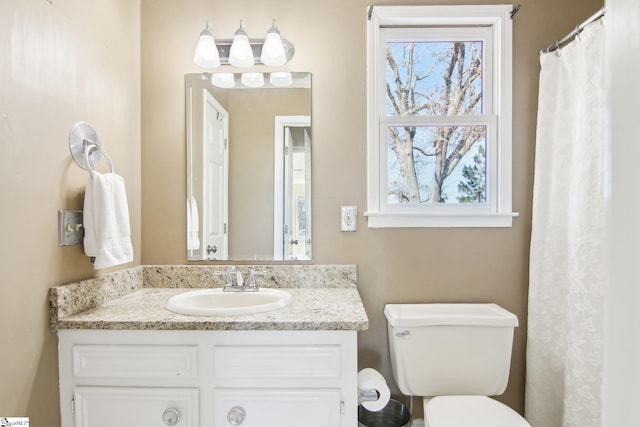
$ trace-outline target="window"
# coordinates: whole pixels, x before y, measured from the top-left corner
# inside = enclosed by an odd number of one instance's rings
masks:
[[[368,26],[368,209],[367,214],[369,227],[509,227],[515,214],[511,210],[511,6],[497,5],[493,6],[375,6],[371,8]]]

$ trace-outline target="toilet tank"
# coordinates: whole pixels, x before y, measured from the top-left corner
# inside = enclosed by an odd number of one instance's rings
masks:
[[[489,396],[502,394],[506,388],[510,367],[514,327],[518,326],[518,320],[515,315],[495,304],[387,304],[384,310],[388,326],[390,355],[394,378],[403,394],[417,396],[464,395],[484,395]]]

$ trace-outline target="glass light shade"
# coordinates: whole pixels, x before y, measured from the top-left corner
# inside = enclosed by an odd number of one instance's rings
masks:
[[[285,49],[279,32],[276,25],[275,19],[271,28],[267,33],[262,49],[260,59],[263,64],[270,66],[280,66],[286,64],[286,58]]]
[[[222,88],[231,88],[235,86],[235,78],[233,73],[216,73],[211,75],[211,82],[214,86]]]
[[[254,61],[253,52],[248,37],[244,30],[244,24],[242,20],[240,22],[240,28],[235,33],[231,48],[229,54],[229,63],[233,66],[243,68],[254,66]]]
[[[286,87],[291,86],[293,82],[292,80],[292,76],[291,72],[272,72],[270,75],[270,82],[273,86],[280,87]]]
[[[200,38],[195,50],[193,61],[198,66],[205,68],[215,68],[221,65],[219,55],[212,32],[208,29],[206,29],[201,32]]]
[[[264,84],[264,77],[262,73],[250,72],[252,73],[243,73],[241,79],[242,84],[247,87],[254,88],[262,87]]]

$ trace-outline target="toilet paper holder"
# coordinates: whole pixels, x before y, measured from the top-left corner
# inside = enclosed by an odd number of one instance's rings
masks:
[[[379,399],[380,398],[380,394],[377,390],[373,389],[369,390],[364,390],[360,391],[360,402],[367,401],[375,401]]]

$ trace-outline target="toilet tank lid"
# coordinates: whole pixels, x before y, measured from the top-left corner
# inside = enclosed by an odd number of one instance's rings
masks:
[[[496,304],[491,303],[469,304],[454,303],[448,304],[427,303],[423,304],[387,304],[383,310],[389,324],[394,327],[431,326],[487,326],[514,327],[518,326],[517,316]]]

